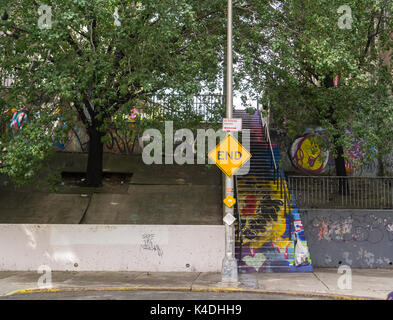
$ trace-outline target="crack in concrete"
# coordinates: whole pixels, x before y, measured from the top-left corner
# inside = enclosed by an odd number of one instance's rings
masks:
[[[190,287],[190,291],[194,290],[193,289],[194,284],[199,278],[202,273],[200,271],[195,278],[191,283]]]
[[[317,275],[317,274],[313,272],[313,275],[325,286],[328,291],[330,291],[330,289]]]
[[[89,200],[87,204],[86,208],[78,224],[83,224],[86,218],[87,213],[91,203],[94,193],[90,195],[89,196]]]

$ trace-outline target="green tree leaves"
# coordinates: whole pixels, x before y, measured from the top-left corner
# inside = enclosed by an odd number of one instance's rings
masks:
[[[197,94],[205,87],[216,88],[224,40],[223,23],[225,2],[220,0],[207,1],[175,0],[151,0],[129,1],[120,0],[64,1],[52,1],[44,3],[51,6],[51,29],[40,29],[38,25],[38,3],[27,0],[3,1],[10,13],[9,20],[0,23],[1,40],[0,45],[0,69],[13,73],[17,80],[15,86],[9,90],[7,104],[27,107],[33,111],[42,111],[46,102],[73,114],[74,120],[77,116],[86,126],[89,133],[99,131],[104,137],[114,116],[129,114],[132,108],[140,101],[161,93],[176,93],[175,97]],[[15,177],[14,172],[26,167],[16,168],[27,155],[22,154],[22,142],[16,138],[9,142],[5,172]],[[41,159],[49,141],[45,135],[41,145],[38,140],[39,136],[32,136],[34,123],[23,129],[31,142],[39,145],[27,147],[32,158]],[[119,15],[120,26],[114,25],[116,7]],[[187,123],[194,114],[184,114],[182,119]]]
[[[346,147],[350,143],[346,136],[346,129],[351,129],[356,139],[367,141],[365,149],[369,154],[372,146],[382,153],[392,150],[393,105],[392,96],[392,70],[387,70],[383,63],[383,57],[392,46],[392,37],[393,23],[392,19],[393,7],[391,1],[363,0],[346,1],[345,4],[351,8],[352,19],[351,29],[340,29],[338,8],[343,5],[342,1],[328,0],[287,0],[275,1],[272,7],[264,1],[248,1],[239,5],[238,13],[246,12],[246,16],[251,17],[256,21],[251,29],[242,19],[237,22],[238,46],[248,53],[238,62],[243,74],[248,76],[250,80],[243,87],[265,95],[271,102],[274,118],[279,125],[285,120],[289,121],[292,134],[301,134],[305,125],[313,123],[325,128],[331,142],[332,154],[337,154],[336,146]],[[245,29],[248,29],[246,39],[241,37]],[[246,51],[245,47],[254,49]]]

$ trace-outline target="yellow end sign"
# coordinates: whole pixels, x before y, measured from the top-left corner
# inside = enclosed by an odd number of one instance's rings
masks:
[[[216,164],[226,175],[230,177],[235,174],[237,170],[251,158],[251,154],[231,135],[229,135],[211,151],[209,152],[208,156],[211,160],[215,162]]]

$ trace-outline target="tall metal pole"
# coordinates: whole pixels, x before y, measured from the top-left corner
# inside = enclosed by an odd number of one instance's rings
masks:
[[[226,99],[226,118],[233,118],[233,71],[232,38],[232,0],[228,0],[227,34],[227,66]]]
[[[235,232],[234,225],[232,224],[225,223],[225,256],[222,265],[222,282],[238,282],[238,275],[237,262],[235,256]],[[232,0],[228,0],[227,35],[227,63],[226,102],[226,118],[231,119],[233,116],[233,68],[232,45]],[[229,177],[225,175],[224,184],[224,197],[230,195],[234,198],[234,184],[233,177]],[[230,208],[224,205],[224,218],[227,214],[234,215],[234,207]]]

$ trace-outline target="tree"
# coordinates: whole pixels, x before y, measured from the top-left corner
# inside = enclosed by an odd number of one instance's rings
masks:
[[[0,44],[0,68],[14,73],[18,79],[7,97],[8,104],[38,106],[41,112],[51,112],[41,106],[45,103],[53,108],[62,105],[65,118],[70,119],[74,111],[87,127],[90,138],[87,177],[88,184],[92,186],[100,185],[102,174],[102,141],[113,115],[126,114],[139,100],[148,101],[152,94],[161,94],[169,91],[185,95],[200,92],[203,86],[215,88],[222,73],[222,63],[225,40],[226,0],[199,1],[187,0],[99,1],[52,1],[52,29],[40,29],[37,25],[39,3],[33,1],[19,0],[5,5],[10,18],[1,24],[1,29],[5,34]],[[388,0],[348,0],[344,8],[339,0],[245,0],[234,2],[234,36],[235,88],[258,99],[263,95],[262,104],[270,100],[275,122],[290,122],[289,132],[298,132],[308,123],[316,123],[326,129],[332,154],[335,159],[337,176],[345,176],[345,151],[352,139],[345,132],[349,128],[357,141],[363,141],[364,161],[372,155],[371,147],[376,148],[379,156],[390,151],[393,132],[392,74],[380,56],[392,47],[392,3]],[[198,119],[189,114],[192,124]],[[12,165],[4,171],[13,172]]]
[[[239,58],[240,75],[248,79],[244,86],[252,89],[257,96],[264,91],[264,102],[270,101],[276,122],[283,123],[285,118],[290,123],[289,132],[300,132],[307,124],[316,123],[326,129],[330,144],[331,153],[335,159],[337,176],[346,176],[344,149],[348,148],[351,139],[346,133],[346,129],[350,129],[357,141],[363,141],[364,162],[372,155],[372,147],[376,148],[380,155],[392,150],[391,138],[393,134],[392,70],[388,69],[380,55],[392,49],[392,17],[393,3],[388,0],[361,0],[345,1],[346,6],[342,7],[343,2],[334,0],[306,0],[264,1],[249,1],[236,7],[240,17],[236,29],[238,33],[237,45],[243,56]],[[247,37],[241,37],[246,28]],[[251,23],[253,28],[245,26]]]
[[[8,19],[0,22],[1,40],[0,68],[14,75],[15,83],[6,96],[7,105],[28,106],[32,114],[39,111],[42,117],[36,117],[25,126],[40,128],[43,124],[40,119],[48,119],[55,109],[60,107],[63,115],[69,121],[77,116],[84,124],[89,136],[88,160],[86,181],[88,186],[96,187],[102,185],[103,141],[114,115],[128,114],[139,101],[149,101],[152,95],[158,95],[171,91],[179,96],[199,93],[204,86],[215,87],[220,68],[224,35],[225,1],[219,0],[200,1],[184,0],[142,0],[138,1],[108,0],[41,1],[19,0],[15,1],[2,1],[1,7],[8,11]],[[29,137],[8,140],[8,151],[3,156],[3,172],[12,176],[20,162],[11,160],[19,153],[25,152],[22,142],[30,144]],[[50,142],[47,138],[39,153],[42,159],[47,153]],[[35,161],[28,168],[34,171]],[[25,134],[36,131],[27,129]]]

